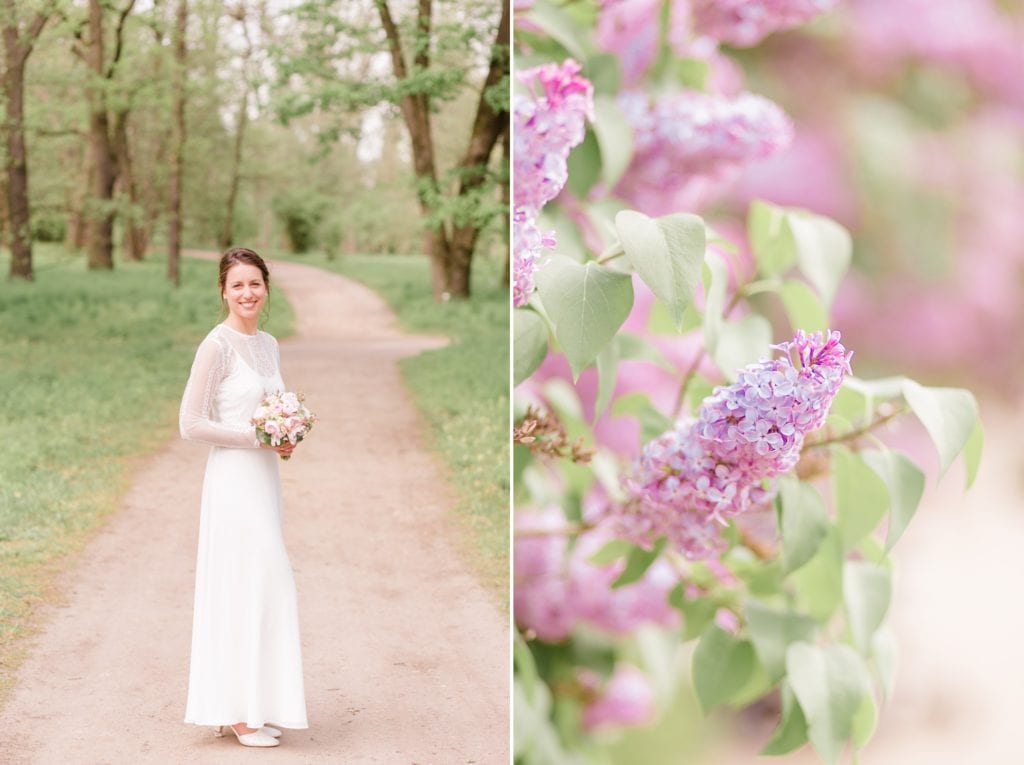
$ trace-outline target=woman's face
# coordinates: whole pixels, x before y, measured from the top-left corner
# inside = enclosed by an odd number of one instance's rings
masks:
[[[237,263],[228,269],[226,276],[225,285],[222,295],[226,302],[229,312],[239,318],[248,321],[258,316],[266,297],[267,289],[260,269],[253,265],[242,263]]]

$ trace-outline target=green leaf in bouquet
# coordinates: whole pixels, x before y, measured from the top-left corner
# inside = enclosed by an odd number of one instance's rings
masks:
[[[886,550],[890,550],[901,536],[916,512],[925,487],[925,475],[908,456],[899,451],[886,449],[861,451],[861,458],[881,479],[887,487],[891,512],[886,542]]]
[[[865,462],[861,456],[842,446],[834,446],[832,450],[834,491],[838,527],[844,550],[849,551],[856,547],[859,542],[876,527],[890,506],[888,491],[882,480]]]
[[[597,137],[593,128],[588,128],[583,141],[571,150],[567,160],[567,167],[568,175],[567,184],[571,193],[578,198],[586,198],[591,189],[601,176],[601,152]]]
[[[906,401],[925,428],[936,447],[940,460],[940,478],[955,458],[965,447],[972,436],[979,421],[977,404],[973,395],[967,390],[956,388],[925,387],[910,379],[903,379],[902,391]],[[980,445],[975,445],[978,452],[974,459],[980,458]]]
[[[759,754],[766,756],[777,756],[790,753],[807,742],[807,723],[803,713],[789,684],[784,682],[781,687],[780,693],[782,706],[780,723],[775,730],[771,738]]]
[[[778,291],[793,330],[802,329],[809,332],[818,331],[824,331],[829,328],[828,315],[818,296],[803,282],[795,280],[788,280],[783,282]]]
[[[797,641],[787,649],[786,658],[787,676],[808,724],[808,738],[823,760],[831,765],[837,762],[846,741],[853,733],[854,721],[866,695],[870,695],[870,677],[862,658],[849,646],[838,644],[819,646]]]
[[[594,262],[580,264],[561,256],[555,256],[536,273],[535,281],[546,311],[553,323],[555,336],[569,360],[575,380],[585,367],[594,361],[597,355],[612,339],[629,314],[633,303],[632,278],[627,274],[609,269]]]
[[[712,623],[703,631],[693,655],[692,672],[694,688],[703,710],[706,713],[716,706],[728,702],[746,687],[755,673],[756,657],[751,643],[731,635]]]
[[[842,599],[842,552],[838,530],[832,527],[822,541],[816,554],[803,566],[790,576],[795,585],[797,597],[796,604],[800,610],[807,613],[820,623],[824,623],[835,611]]]
[[[801,271],[808,279],[820,295],[826,311],[830,308],[832,301],[840,283],[849,267],[852,256],[852,241],[846,229],[831,219],[804,211],[789,210],[788,221],[796,247],[797,262]]]
[[[615,589],[639,581],[659,556],[665,544],[665,538],[659,538],[649,551],[634,545],[628,556],[625,569],[611,584],[611,588]]]
[[[891,599],[891,586],[889,572],[883,567],[864,561],[848,561],[844,563],[843,578],[843,592],[850,628],[855,644],[862,653],[867,654],[870,648],[872,638],[884,619]]]
[[[964,449],[966,474],[966,488],[970,488],[974,481],[979,467],[983,449],[983,431],[980,418],[976,423]]]
[[[748,631],[758,657],[772,683],[778,682],[785,674],[786,651],[789,645],[798,641],[811,642],[817,629],[817,622],[809,616],[786,609],[778,609],[756,600],[749,600],[745,610]]]
[[[633,210],[624,210],[615,215],[615,226],[627,258],[650,289],[668,308],[677,329],[681,331],[685,308],[691,303],[696,290],[705,253],[705,230],[703,220],[695,215],[680,213],[654,219]]]
[[[728,380],[735,380],[739,370],[746,366],[769,356],[772,337],[772,330],[769,321],[758,314],[750,314],[733,321],[722,321],[718,339],[712,357],[719,369]]]
[[[597,95],[594,99],[594,117],[593,128],[600,148],[601,162],[601,178],[607,188],[613,188],[629,165],[633,155],[633,129],[625,115],[618,106],[613,96],[605,95]]]
[[[517,307],[513,312],[514,344],[514,371],[513,384],[518,385],[530,376],[539,366],[547,354],[548,348],[548,329],[543,319],[534,311]]]
[[[790,269],[797,261],[796,243],[789,225],[787,212],[784,208],[756,199],[750,206],[747,219],[747,231],[751,249],[760,275],[767,277],[781,275]]]
[[[641,392],[633,392],[617,398],[612,406],[611,413],[616,416],[632,416],[638,421],[641,427],[641,441],[645,443],[672,429],[674,422],[653,407],[648,396]]]

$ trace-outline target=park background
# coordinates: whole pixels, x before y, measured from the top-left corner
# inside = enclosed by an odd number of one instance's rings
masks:
[[[465,559],[504,607],[508,588],[508,414],[507,161],[508,2],[312,2],[232,1],[0,2],[0,25],[4,35],[0,267],[8,277],[0,285],[0,615],[0,704],[31,642],[36,606],[59,599],[51,583],[113,511],[143,458],[177,435],[177,407],[196,345],[221,316],[215,265],[180,255],[186,249],[221,251],[232,244],[253,247],[271,262],[289,258],[358,279],[386,299],[406,331],[446,335],[449,345],[402,361],[402,374],[456,491],[455,521]],[[293,311],[279,291],[273,293],[265,329],[285,340],[292,329]]]

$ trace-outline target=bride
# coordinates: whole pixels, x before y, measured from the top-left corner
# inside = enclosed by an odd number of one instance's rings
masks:
[[[307,728],[295,585],[281,530],[281,491],[278,473],[278,455],[290,455],[293,444],[271,447],[258,441],[249,418],[267,393],[286,390],[280,372],[278,342],[257,326],[260,311],[269,296],[270,278],[264,259],[250,249],[232,247],[220,260],[219,283],[227,315],[199,344],[180,408],[181,437],[211,445],[202,488],[189,683],[185,723],[216,726],[220,736],[227,725],[244,746],[277,747],[281,731],[267,723],[294,729]]]

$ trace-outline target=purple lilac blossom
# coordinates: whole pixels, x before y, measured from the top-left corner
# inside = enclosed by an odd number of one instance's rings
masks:
[[[738,176],[743,166],[751,161],[767,157],[787,147],[793,138],[793,123],[778,106],[766,98],[750,93],[741,93],[734,97],[688,91],[653,100],[643,92],[627,91],[619,95],[618,104],[634,129],[634,158],[616,188],[616,194],[649,214],[665,214],[682,209],[692,209],[706,202]]]
[[[541,249],[555,246],[554,232],[540,232],[536,222],[541,209],[561,192],[567,180],[567,158],[572,148],[582,142],[585,134],[585,121],[593,118],[593,88],[589,81],[579,75],[581,65],[570,59],[560,64],[547,64],[524,71],[517,76],[523,88],[517,92],[513,105],[513,238],[514,306],[525,305],[534,288],[533,277]]]
[[[694,0],[692,9],[694,26],[698,33],[738,47],[751,47],[773,32],[798,26],[833,8],[839,0]]]
[[[585,729],[590,730],[605,728],[639,726],[653,722],[656,715],[654,692],[649,679],[636,667],[626,664],[618,664],[603,689],[600,686],[600,678],[590,669],[581,669],[577,679],[594,697],[583,709],[582,722]]]
[[[799,330],[793,340],[774,346],[785,354],[779,359],[765,360],[742,369],[735,384],[720,386],[702,403],[696,419],[682,420],[675,427],[647,444],[624,483],[632,499],[616,515],[620,535],[647,546],[663,535],[675,549],[694,560],[714,556],[724,545],[719,533],[727,519],[768,503],[775,489],[767,480],[790,470],[797,464],[805,434],[821,428],[845,374],[850,371],[850,355],[840,342],[839,332],[808,334]]]
[[[625,85],[633,85],[647,72],[658,50],[659,38],[659,17],[661,13],[662,0],[602,0],[594,39],[602,50],[616,55]]]

